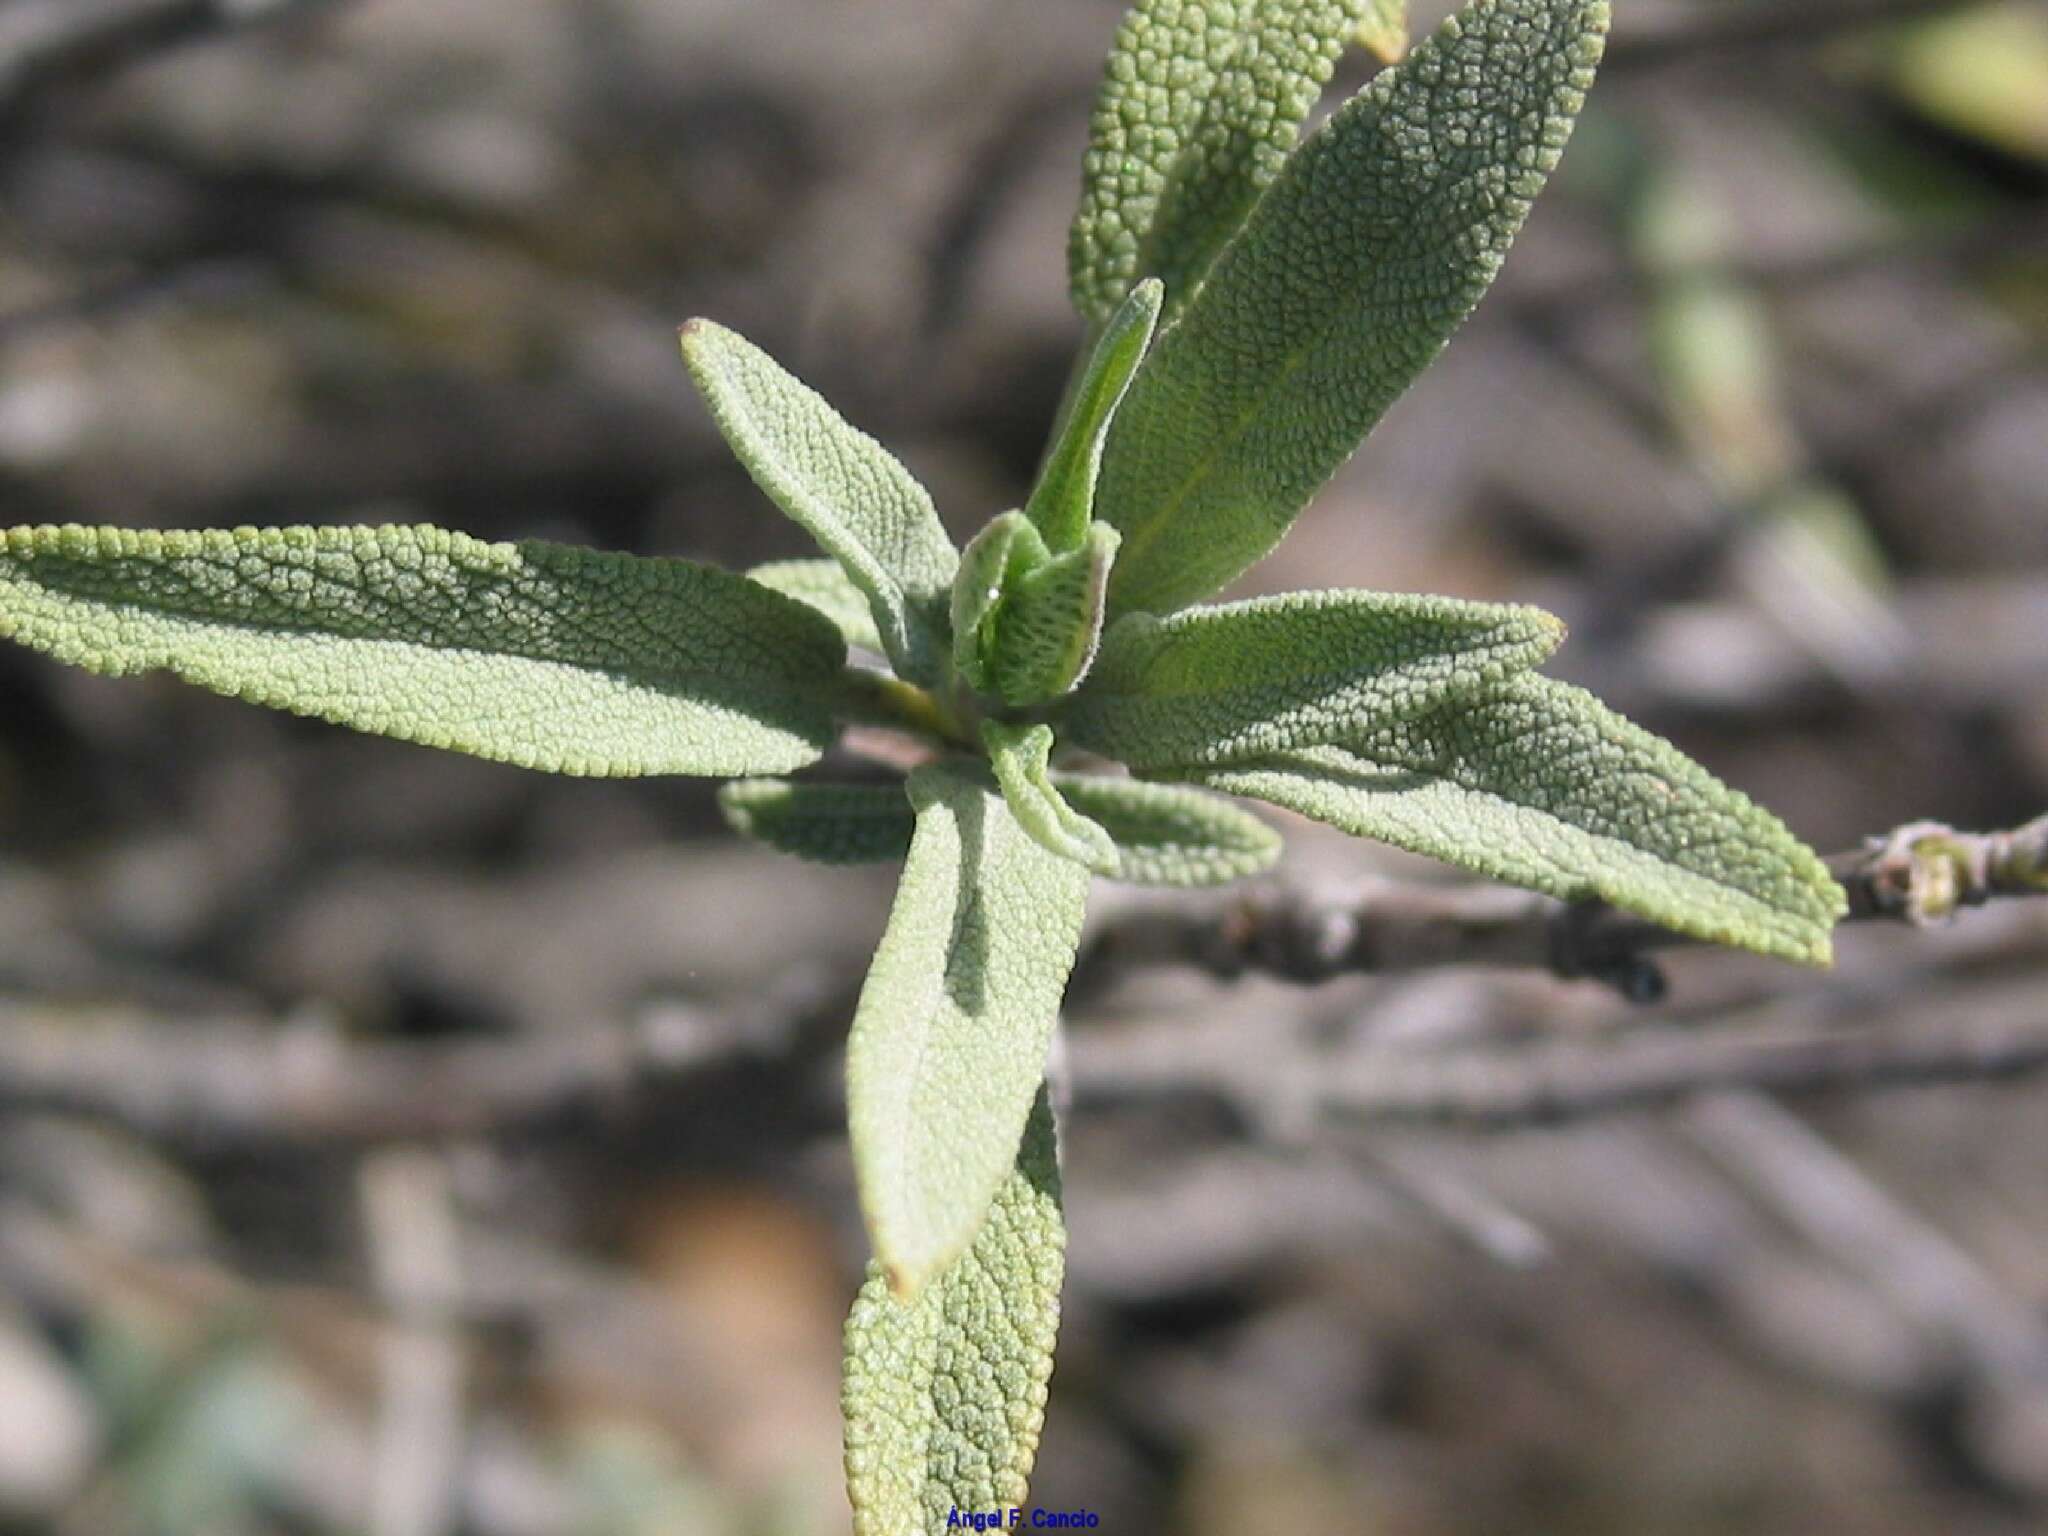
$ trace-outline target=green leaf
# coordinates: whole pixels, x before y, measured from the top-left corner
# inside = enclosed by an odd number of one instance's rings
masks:
[[[1095,511],[1126,534],[1111,590],[1111,610],[1166,612],[1213,593],[1268,553],[1312,496],[1442,346],[1484,292],[1568,135],[1603,46],[1607,0],[1474,0],[1400,64],[1381,73],[1289,158],[1180,320],[1153,348],[1111,426]]]
[[[1406,0],[1368,0],[1356,31],[1357,43],[1385,64],[1399,60],[1407,48],[1409,32]]]
[[[1007,704],[1020,709],[1064,697],[1085,677],[1095,657],[1102,634],[1107,586],[1121,536],[1107,524],[1095,523],[1088,527],[1082,546],[1022,573],[988,622],[985,650],[989,690]]]
[[[915,682],[936,683],[943,668],[945,606],[959,558],[925,490],[877,441],[848,424],[825,400],[736,333],[705,320],[692,320],[680,333],[685,361],[722,434],[762,491],[834,557],[867,598],[877,630],[899,673]]]
[[[787,560],[757,565],[746,572],[747,578],[811,607],[833,622],[848,645],[883,655],[885,649],[865,594],[855,586],[837,561],[828,558]]]
[[[1277,861],[1283,846],[1279,833],[1225,799],[1183,787],[1089,774],[1054,772],[1050,781],[1073,811],[1102,826],[1115,844],[1119,866],[1113,877],[1127,882],[1182,887],[1217,885],[1265,871]]]
[[[946,1530],[950,1512],[1022,1508],[1038,1444],[1059,1321],[1065,1245],[1054,1116],[1041,1086],[1015,1159],[971,1248],[907,1303],[892,1295],[883,1266],[873,1264],[846,1323],[843,1401],[846,1474],[856,1536],[890,1536]]]
[[[800,784],[777,778],[751,778],[724,784],[717,793],[720,810],[735,831],[783,852],[825,864],[856,864],[901,859],[908,853],[915,817],[902,785]]]
[[[491,544],[430,527],[235,529],[176,533],[46,526],[8,529],[0,556],[0,634],[95,672],[124,676],[160,668],[215,691],[380,734],[548,771],[592,775],[777,773],[815,760],[835,734],[829,708],[846,652],[837,633],[813,612],[744,578],[680,560],[641,558],[541,543]]]
[[[1091,124],[1091,143],[1084,159],[1083,196],[1069,239],[1070,280],[1076,307],[1092,324],[1102,324],[1139,278],[1158,275],[1166,282],[1166,322],[1172,320],[1283,163],[1363,10],[1365,0],[1140,0],[1125,17],[1113,47]]]
[[[990,720],[982,723],[981,734],[997,780],[1009,809],[1019,825],[1045,849],[1099,874],[1115,876],[1120,868],[1116,846],[1103,828],[1072,809],[1051,781],[1047,772],[1054,733],[1048,725],[1012,725]]]
[[[1192,610],[1163,619],[1134,613],[1110,627],[1090,676],[1061,715],[1063,737],[1136,768],[1216,763],[1327,742],[1369,720],[1413,716],[1458,693],[1471,692],[1541,662],[1562,639],[1563,625],[1538,609],[1430,597],[1336,590],[1290,594]]]
[[[1075,955],[1090,876],[1081,866],[1045,850],[1019,826],[981,768],[933,763],[913,771],[907,783],[918,821],[895,902],[860,999],[847,1050],[849,1121],[858,1186],[872,1243],[897,1295],[908,1298],[968,1247],[1014,1159]]]
[[[1164,289],[1155,278],[1138,283],[1107,323],[1073,394],[1060,431],[1024,511],[1052,553],[1066,553],[1079,547],[1089,526],[1102,452],[1109,425],[1144,355],[1160,312]]]
[[[1578,688],[1525,674],[1482,697],[1455,700],[1430,715],[1378,726],[1349,742],[1178,776],[1282,806],[1337,827],[1568,900],[1598,898],[1693,937],[1813,964],[1829,963],[1831,925],[1845,909],[1843,893],[1818,858],[1773,817],[1660,739],[1621,718]]]
[[[1022,576],[1047,564],[1051,558],[1040,535],[1022,512],[1013,510],[997,515],[965,546],[950,597],[950,618],[954,667],[975,690],[994,693],[993,649],[995,621],[1002,604]]]

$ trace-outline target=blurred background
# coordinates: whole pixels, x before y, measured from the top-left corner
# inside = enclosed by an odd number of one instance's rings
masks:
[[[68,1536],[631,1536],[841,1531],[837,1334],[861,1261],[836,1058],[890,873],[812,869],[735,845],[702,783],[556,780],[272,715],[157,679],[111,683],[0,649],[0,1531]],[[1658,1005],[1536,973],[1459,968],[1301,988],[1156,972],[1089,989],[1065,1037],[1069,1298],[1035,1498],[1134,1533],[2023,1533],[2048,1523],[2048,1083],[2048,902],[2005,901],[1931,932],[1859,924],[1826,977],[1729,954],[1679,952]],[[1064,234],[1114,0],[332,0],[5,0],[0,5],[0,520],[185,525],[410,520],[741,564],[806,552],[723,450],[679,363],[674,328],[707,314],[756,339],[912,465],[958,535],[1021,500],[1079,332],[1064,296]],[[1574,626],[1555,670],[1596,688],[1832,851],[1916,818],[2004,828],[2048,804],[2048,6],[1915,0],[1621,0],[1607,66],[1564,164],[1483,309],[1243,591],[1347,584],[1541,602]],[[1948,1081],[1778,1098],[1726,1086],[1745,1047],[1849,1030],[1949,1042]],[[1402,1112],[1321,1125],[1218,1081],[1280,1082],[1369,1055],[1413,1088]],[[1290,824],[1290,881],[1447,880],[1447,871]],[[1475,1083],[1506,1108],[1478,1127],[1455,1112]],[[1376,65],[1354,49],[1336,85],[1353,91]],[[1655,1091],[1598,1093],[1618,1070]]]

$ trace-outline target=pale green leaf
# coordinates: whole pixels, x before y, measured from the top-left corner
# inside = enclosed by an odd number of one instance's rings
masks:
[[[1283,851],[1280,835],[1260,820],[1223,798],[1176,785],[1157,784],[1093,774],[1054,772],[1050,780],[1072,809],[1104,828],[1115,845],[1119,866],[1113,877],[1131,883],[1186,887],[1222,884],[1267,870]]]
[[[925,490],[877,441],[848,424],[829,403],[736,333],[708,321],[694,319],[682,330],[682,347],[690,372],[726,440],[763,492],[835,558],[868,600],[876,628],[899,673],[916,682],[934,684],[943,670],[945,611],[958,557]]]
[[[687,562],[604,553],[537,542],[491,544],[430,527],[248,529],[168,532],[42,526],[8,529],[0,555],[0,634],[92,671],[121,676],[160,668],[215,691],[376,733],[548,771],[592,775],[777,773],[815,760],[834,735],[830,707],[846,651],[836,631],[815,613],[744,578]]]
[[[1102,636],[1107,585],[1120,539],[1115,529],[1099,522],[1088,526],[1082,546],[1023,572],[986,622],[984,646],[988,690],[1010,706],[1022,708],[1055,700],[1069,693],[1088,673]]]
[[[982,722],[981,733],[998,785],[1015,820],[1045,849],[1099,874],[1115,876],[1120,868],[1116,847],[1106,831],[1087,817],[1074,811],[1047,775],[1054,732],[1047,725],[1013,725],[991,720]]]
[[[727,783],[717,792],[720,809],[733,830],[785,853],[827,864],[856,864],[901,859],[908,853],[915,817],[902,785],[801,784],[775,778],[751,778]]]
[[[834,623],[848,646],[880,654],[885,650],[866,596],[855,586],[837,561],[827,558],[778,561],[755,566],[746,572],[747,578],[810,606]]]
[[[1540,662],[1562,640],[1563,625],[1538,609],[1432,597],[1335,590],[1291,594],[1194,609],[1163,619],[1133,613],[1110,627],[1089,677],[1060,715],[1062,737],[1136,768],[1224,762],[1328,741],[1366,721],[1419,714],[1448,697],[1480,688]]]
[[[1103,447],[1110,421],[1144,355],[1160,312],[1163,288],[1156,279],[1140,282],[1110,318],[1074,391],[1050,454],[1024,510],[1052,553],[1062,554],[1078,548],[1089,525]]]
[[[846,1477],[856,1536],[892,1536],[947,1531],[950,1513],[1022,1508],[1042,1426],[1059,1320],[1065,1245],[1054,1119],[1043,1087],[1037,1095],[1015,1159],[971,1248],[907,1303],[892,1294],[883,1266],[873,1265],[847,1320],[843,1396]]]
[[[1356,33],[1358,44],[1384,63],[1391,63],[1400,59],[1407,49],[1409,32],[1406,0],[1367,0]]]
[[[1602,48],[1607,0],[1475,0],[1399,64],[1381,73],[1289,158],[1180,320],[1152,350],[1111,425],[1094,511],[1126,534],[1111,588],[1111,611],[1167,612],[1213,593],[1269,552],[1313,495],[1441,347],[1484,292],[1565,142]]]
[[[1455,700],[1431,715],[1383,724],[1349,742],[1183,775],[1211,787],[1268,801],[1341,828],[1568,900],[1601,899],[1686,935],[1818,965],[1829,962],[1831,926],[1844,909],[1844,896],[1820,860],[1773,817],[1662,740],[1626,721],[1580,689],[1525,674],[1482,696]]]
[[[1077,948],[1090,873],[1079,865],[1045,850],[1018,825],[983,769],[934,763],[914,770],[907,782],[918,820],[896,899],[861,996],[847,1050],[849,1122],[858,1186],[872,1244],[898,1296],[910,1297],[970,1244],[1014,1158]]]
[[[1166,320],[1172,319],[1283,163],[1365,5],[1365,0],[1138,0],[1119,28],[1091,123],[1091,144],[1085,156],[1082,201],[1069,237],[1070,281],[1077,309],[1093,324],[1103,323],[1139,278],[1157,275],[1166,283]]]
[[[997,515],[966,545],[949,599],[953,665],[974,689],[986,693],[993,693],[993,648],[995,619],[1004,600],[1025,573],[1043,567],[1051,558],[1038,532],[1021,511],[1010,511]]]

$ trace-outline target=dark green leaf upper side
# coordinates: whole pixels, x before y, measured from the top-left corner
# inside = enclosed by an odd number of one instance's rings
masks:
[[[1111,611],[1166,612],[1210,595],[1268,553],[1311,497],[1442,346],[1485,291],[1567,137],[1600,55],[1608,14],[1607,0],[1474,0],[1401,63],[1380,75],[1289,158],[1184,315],[1152,350],[1112,424],[1097,491],[1096,514],[1126,535],[1110,591]]]

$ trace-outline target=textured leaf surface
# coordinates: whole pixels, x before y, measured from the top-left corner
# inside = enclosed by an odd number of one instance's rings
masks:
[[[1165,619],[1130,614],[1109,629],[1087,681],[1064,712],[1062,734],[1078,744],[1136,767],[1215,763],[1326,742],[1372,719],[1408,717],[1539,663],[1564,635],[1559,621],[1534,608],[1464,602],[1446,598],[1335,590],[1293,594],[1194,609]]]
[[[1032,1108],[1015,1163],[971,1248],[908,1303],[893,1296],[881,1265],[872,1266],[847,1322],[843,1399],[847,1483],[857,1536],[893,1536],[946,1530],[949,1513],[1023,1507],[1042,1424],[1059,1318],[1065,1244],[1054,1120],[1042,1087]]]
[[[949,604],[954,666],[973,688],[985,693],[994,692],[993,657],[996,618],[1003,603],[1023,574],[1047,564],[1051,558],[1039,533],[1021,511],[1008,511],[993,518],[963,549]]]
[[[717,798],[722,814],[735,831],[783,852],[826,864],[856,864],[900,859],[908,853],[915,817],[901,785],[800,784],[777,778],[751,778],[722,785]]]
[[[1367,0],[1356,33],[1359,44],[1385,64],[1399,59],[1406,50],[1408,41],[1407,0]]]
[[[1148,346],[1160,311],[1163,289],[1155,279],[1139,283],[1108,321],[1074,392],[1058,436],[1024,510],[1052,553],[1066,553],[1080,546],[1089,524],[1104,441],[1111,421]]]
[[[1083,196],[1069,239],[1070,280],[1077,308],[1091,323],[1102,324],[1138,279],[1156,274],[1166,282],[1166,320],[1171,320],[1282,164],[1363,9],[1364,0],[1142,0],[1129,11],[1117,34],[1091,124],[1091,143],[1084,159]]]
[[[913,1297],[930,1277],[968,1247],[1014,1159],[1077,948],[1089,877],[1084,867],[1044,850],[1019,825],[982,769],[936,763],[914,770],[908,782],[918,824],[889,921],[863,989],[849,1041],[847,1066],[850,1132],[861,1201],[874,1250],[898,1296]]]
[[[1844,909],[1841,891],[1818,858],[1773,817],[1660,739],[1626,721],[1578,688],[1526,674],[1482,698],[1458,700],[1427,716],[1379,727],[1342,746],[1321,747],[1192,775],[1211,787],[1265,800],[1338,827],[1566,899],[1600,898],[1684,934],[1808,963],[1828,963],[1831,925]]]
[[[828,704],[845,656],[842,640],[818,614],[741,577],[675,559],[646,559],[541,543],[491,544],[430,527],[247,529],[173,533],[46,526],[8,529],[0,555],[0,634],[96,672],[123,676],[161,668],[211,690],[384,735],[549,771],[591,775],[776,773],[815,760],[834,735]]]
[[[1097,522],[1088,528],[1081,546],[1018,575],[991,619],[986,640],[987,678],[990,691],[1011,706],[1026,707],[1064,697],[1085,677],[1096,655],[1104,623],[1107,586],[1120,538],[1113,528]]]
[[[746,572],[747,578],[809,606],[831,620],[849,647],[858,647],[881,655],[885,650],[865,594],[856,587],[836,560],[828,559],[798,559],[757,565]]]
[[[1111,610],[1169,611],[1211,594],[1268,553],[1312,496],[1441,347],[1484,292],[1565,141],[1597,62],[1607,18],[1607,0],[1475,0],[1400,64],[1383,72],[1291,156],[1176,326],[1152,350],[1111,426],[1095,511],[1126,534],[1111,588]]]
[[[1072,809],[1101,826],[1115,843],[1119,866],[1113,877],[1131,883],[1192,887],[1220,884],[1262,872],[1277,862],[1283,846],[1279,833],[1223,798],[1183,787],[1089,774],[1055,772],[1050,779]]]
[[[1021,726],[986,720],[980,729],[995,776],[1011,813],[1028,834],[1049,851],[1102,875],[1117,875],[1120,868],[1116,846],[1103,828],[1071,808],[1047,773],[1054,732],[1046,725]]]
[[[686,363],[720,430],[762,491],[833,556],[868,599],[876,628],[900,674],[914,681],[932,684],[942,669],[945,603],[959,559],[924,488],[877,441],[848,424],[828,402],[735,332],[698,319],[683,327],[682,342]]]

